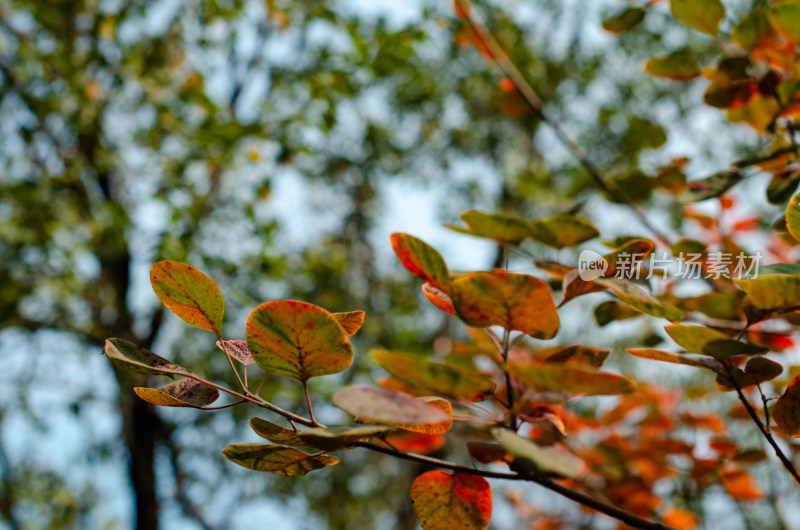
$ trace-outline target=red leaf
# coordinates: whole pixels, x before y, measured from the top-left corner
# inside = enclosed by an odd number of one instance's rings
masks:
[[[410,493],[415,513],[424,530],[483,530],[487,528],[491,517],[492,503],[492,493],[488,482],[480,476],[460,473],[452,474],[439,470],[425,472],[413,482]]]

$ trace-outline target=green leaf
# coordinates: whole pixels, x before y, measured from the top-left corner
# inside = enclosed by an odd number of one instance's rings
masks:
[[[745,279],[734,279],[734,281],[741,289],[747,293],[744,302],[749,321],[752,322],[800,310],[800,276],[781,274],[759,274],[757,278]]]
[[[189,370],[167,360],[140,346],[118,338],[106,339],[104,352],[114,364],[129,371],[151,375],[189,376],[194,375]]]
[[[231,461],[246,468],[258,471],[265,471],[284,476],[302,476],[309,472],[339,463],[339,459],[325,455],[311,455],[290,447],[277,445],[253,443],[238,444],[228,445],[223,451],[223,455]]]
[[[645,70],[651,75],[657,77],[666,78],[678,81],[688,81],[700,75],[700,68],[693,54],[687,50],[681,50],[662,56],[650,58],[645,64]]]
[[[492,510],[492,491],[487,481],[482,477],[476,475],[461,473],[451,474],[441,470],[431,470],[417,477],[411,485],[410,495],[414,511],[423,530],[484,530],[488,527]]]
[[[617,194],[609,193],[605,193],[606,198],[613,203],[621,204],[627,202],[642,202],[650,198],[654,185],[654,179],[649,176],[640,170],[631,170],[612,176],[611,183],[616,190]],[[644,138],[640,136],[629,136],[626,140],[633,141],[644,141]],[[617,196],[621,195],[624,199]]]
[[[766,353],[767,349],[759,346],[735,340],[726,334],[708,327],[692,325],[669,325],[664,328],[668,335],[678,344],[690,352],[699,354],[710,355],[718,360],[722,360],[732,357],[744,355],[754,355]]]
[[[521,331],[535,338],[546,339],[552,338],[557,333],[559,326],[558,314],[549,288],[545,282],[532,276],[507,272],[496,268],[493,272],[476,272],[463,275],[454,279],[451,288],[451,297],[459,318],[469,325],[477,327],[501,326],[506,329]]]
[[[351,312],[344,312],[332,313],[332,315],[339,323],[348,335],[351,336],[355,334],[363,325],[365,318],[365,311],[353,311]]]
[[[575,246],[598,236],[599,232],[590,221],[571,215],[557,215],[530,223],[531,238],[548,246],[558,249]]]
[[[687,183],[688,188],[679,197],[682,203],[692,203],[718,197],[738,183],[744,177],[737,170],[719,172],[704,179],[692,181]]]
[[[298,437],[309,446],[328,451],[338,450],[355,447],[357,442],[367,440],[376,436],[385,434],[394,430],[393,428],[385,426],[360,426],[358,427],[338,427],[316,428],[306,429],[299,432]]]
[[[563,391],[577,394],[592,395],[612,395],[630,393],[633,389],[633,383],[631,379],[619,375],[603,372],[589,366],[573,366],[549,363],[543,364],[526,363],[510,361],[507,364],[508,373],[521,382],[539,391]]]
[[[671,11],[674,17],[688,26],[704,33],[711,35],[717,35],[719,25],[725,16],[725,10],[723,4],[718,0],[670,0]]]
[[[256,307],[250,314],[247,321],[247,343],[252,356],[260,367],[271,373],[305,382],[309,378],[342,372],[349,367],[353,359],[353,350],[346,333],[334,316],[323,308],[304,302],[288,300],[279,300],[264,303]]]
[[[616,278],[599,278],[594,282],[609,289],[623,302],[637,310],[650,315],[672,321],[681,321],[685,316],[677,309],[667,304],[656,298],[651,294],[645,291],[632,282],[627,280]]]
[[[789,234],[797,240],[800,240],[800,193],[792,198],[787,207],[785,215],[786,215],[786,224]]]
[[[343,388],[336,392],[332,399],[333,404],[351,414],[359,420],[377,424],[394,426],[405,425],[439,424],[452,421],[451,416],[435,406],[402,393],[380,388],[356,387],[351,386]]]
[[[785,390],[783,395],[777,401],[773,410],[773,418],[786,435],[796,438],[800,437],[800,376],[794,378]]]
[[[530,235],[528,224],[523,220],[517,217],[503,214],[493,214],[472,210],[461,214],[461,219],[468,225],[468,229],[451,225],[445,225],[446,227],[459,232],[483,238],[491,239],[500,244],[516,246]]]
[[[770,12],[770,17],[775,28],[789,40],[796,44],[800,43],[800,3],[794,2],[784,2],[771,8]]]
[[[774,173],[766,191],[767,199],[773,204],[781,204],[791,199],[800,181],[800,168],[795,166],[787,166],[785,170]]]
[[[222,294],[212,279],[202,272],[187,264],[175,261],[164,261],[152,265],[150,272],[150,279],[153,290],[163,304],[188,324],[201,329],[214,332],[217,336],[221,336],[223,318],[225,305]]]
[[[614,301],[605,301],[597,306],[594,310],[595,320],[600,327],[603,327],[614,321],[619,321],[638,317],[642,316],[642,313],[625,304]]]
[[[614,34],[622,34],[629,31],[641,23],[646,13],[644,9],[631,7],[625,9],[615,16],[605,19],[602,23],[603,29]]]
[[[418,355],[393,352],[378,349],[372,352],[372,356],[378,364],[394,376],[411,384],[432,391],[437,394],[458,400],[463,399],[470,401],[483,401],[493,394],[496,384],[494,380],[475,371],[434,362]]]
[[[755,357],[748,360],[744,371],[736,367],[732,370],[740,388],[745,388],[771,380],[779,376],[783,372],[783,367],[778,363],[764,357]],[[727,372],[720,372],[717,377],[716,384],[717,388],[721,391],[732,391],[736,389],[731,383]]]
[[[759,275],[772,275],[776,274],[791,275],[796,275],[800,276],[800,263],[776,263],[778,264],[761,265],[758,270]]]
[[[765,10],[758,7],[742,19],[733,29],[731,37],[736,43],[746,50],[750,50],[755,47],[760,40],[773,35],[772,26],[771,26]]]
[[[274,443],[282,445],[303,446],[307,445],[299,436],[298,431],[287,429],[263,419],[255,417],[249,420],[249,423],[254,432],[261,437],[266,439]]]
[[[718,361],[703,356],[684,353],[677,353],[664,351],[655,349],[637,348],[628,348],[627,352],[639,358],[692,366],[711,370],[715,372],[720,372],[724,369]]]
[[[580,458],[567,450],[558,446],[540,446],[531,440],[518,435],[507,429],[496,428],[491,432],[495,438],[514,458],[514,465],[538,474],[554,475],[558,477],[569,478],[575,478],[586,466]]]
[[[217,389],[193,379],[182,379],[158,388],[135,387],[134,392],[143,400],[156,405],[175,407],[187,407],[200,408],[211,404],[219,398],[219,393]]]
[[[393,233],[390,238],[395,253],[403,266],[413,274],[420,277],[425,281],[445,293],[449,293],[450,275],[445,262],[440,253],[422,240],[410,235],[402,233]]]

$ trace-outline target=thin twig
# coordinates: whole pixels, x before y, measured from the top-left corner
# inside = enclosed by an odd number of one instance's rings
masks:
[[[601,172],[579,145],[569,136],[557,120],[552,117],[544,108],[542,100],[528,82],[490,31],[474,8],[469,0],[457,0],[467,17],[467,21],[489,51],[497,64],[513,83],[516,88],[531,107],[553,131],[558,139],[576,159],[600,189],[610,195],[616,201],[627,206],[660,243],[669,246],[670,242],[669,238],[652,224],[643,210],[635,204],[615,185],[611,182],[606,181]]]
[[[313,408],[308,389],[307,382],[303,380],[303,386],[305,397],[309,412],[310,419],[314,424],[318,424],[314,415]]]
[[[740,400],[756,425],[773,448],[778,458],[797,483],[800,484],[800,475],[792,462],[783,452],[770,432],[765,427],[757,413],[745,395],[739,382],[735,377],[729,360],[722,363],[726,370],[731,383],[735,389]]]
[[[242,379],[239,374],[239,373],[234,364],[230,354],[227,349],[226,341],[224,341],[220,336],[219,340],[219,344],[221,344],[224,352],[231,368],[236,377],[237,381],[239,382],[240,386],[245,393],[249,393],[247,385]],[[245,369],[246,372],[246,366]]]

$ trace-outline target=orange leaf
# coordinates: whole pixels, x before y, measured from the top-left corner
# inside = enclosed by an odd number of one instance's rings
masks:
[[[453,303],[460,318],[468,325],[478,327],[500,326],[509,330],[518,330],[539,339],[548,339],[554,337],[559,328],[559,319],[552,295],[546,283],[540,279],[532,276],[507,272],[496,268],[493,272],[474,272],[457,277],[453,281],[451,291]]]
[[[175,261],[164,261],[152,265],[150,272],[150,279],[153,290],[161,302],[174,313],[187,323],[197,328],[214,332],[217,336],[221,336],[222,325],[224,310],[224,299],[219,289],[212,279],[202,272],[187,264]]]
[[[421,288],[423,293],[430,302],[436,307],[442,311],[455,316],[455,310],[451,299],[446,293],[426,282]]]
[[[450,276],[445,262],[439,252],[422,240],[410,235],[402,233],[394,233],[389,237],[395,253],[403,266],[415,275],[419,276],[434,287],[442,291],[446,294],[449,292]]]
[[[430,454],[442,448],[446,441],[445,436],[436,434],[429,434],[413,432],[399,432],[385,437],[385,442],[377,439],[377,443],[395,448],[399,450],[421,454]]]
[[[764,495],[763,491],[753,480],[751,475],[745,471],[741,470],[731,470],[722,472],[722,480],[725,488],[729,495],[735,499],[740,500],[756,500],[761,499]]]
[[[796,376],[787,387],[783,394],[778,400],[773,410],[773,416],[775,421],[782,430],[788,435],[795,438],[800,437],[800,376]]]
[[[677,508],[671,508],[663,514],[662,519],[663,523],[678,530],[692,530],[697,527],[699,522],[696,516],[690,511]]]
[[[492,493],[488,482],[480,476],[461,473],[452,474],[439,470],[433,470],[425,473],[416,478],[412,485],[410,494],[415,514],[424,530],[451,530],[457,528],[461,530],[483,530],[487,528],[491,517],[492,503]]]
[[[365,317],[365,311],[352,311],[350,312],[346,312],[332,313],[332,315],[339,323],[348,335],[353,335],[362,327]]]

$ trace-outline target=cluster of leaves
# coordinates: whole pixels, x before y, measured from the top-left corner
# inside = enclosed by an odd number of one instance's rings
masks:
[[[361,447],[440,468],[419,475],[409,493],[423,529],[488,527],[493,496],[486,477],[533,481],[635,527],[664,528],[652,517],[676,528],[693,528],[699,521],[685,506],[663,506],[654,489],[657,480],[673,473],[682,475],[685,499],[720,482],[734,500],[752,500],[764,495],[747,468],[765,459],[765,452],[743,450],[729,435],[722,419],[714,415],[676,415],[669,393],[601,369],[610,351],[572,343],[547,348],[538,342],[554,339],[560,328],[558,308],[580,296],[606,291],[614,298],[595,307],[597,324],[648,316],[670,322],[663,329],[681,351],[644,347],[627,349],[635,357],[712,371],[718,392],[735,392],[743,408],[735,413],[753,421],[791,476],[800,484],[800,474],[775,436],[800,437],[800,378],[779,381],[785,367],[765,355],[792,346],[787,333],[773,331],[768,325],[778,319],[795,326],[800,308],[800,264],[786,262],[778,247],[769,254],[774,262],[751,276],[734,278],[730,266],[721,275],[711,245],[732,255],[749,255],[735,237],[754,224],[752,219],[738,219],[728,234],[722,220],[702,214],[692,204],[718,200],[721,212],[734,212],[730,190],[760,170],[771,174],[767,200],[785,206],[785,214],[773,225],[782,245],[795,245],[800,238],[800,197],[792,197],[800,181],[794,123],[800,99],[796,58],[800,47],[800,2],[786,1],[752,11],[730,27],[729,42],[720,30],[726,12],[719,0],[671,0],[670,11],[678,21],[719,41],[722,54],[714,66],[702,69],[689,48],[649,60],[644,69],[654,76],[688,82],[702,75],[710,81],[704,102],[727,111],[729,121],[742,121],[773,138],[768,155],[737,161],[732,167],[701,180],[687,181],[682,159],[650,175],[641,172],[603,184],[609,198],[644,216],[635,204],[647,200],[657,187],[679,200],[686,218],[697,222],[705,237],[626,237],[610,242],[610,252],[597,261],[599,274],[588,280],[576,264],[537,260],[536,265],[551,281],[501,268],[453,275],[438,251],[413,235],[397,233],[390,240],[400,262],[423,281],[422,294],[438,309],[479,331],[468,342],[457,342],[442,360],[402,352],[375,350],[370,357],[391,375],[373,387],[347,386],[335,393],[331,402],[354,418],[354,426],[326,426],[316,420],[307,380],[345,371],[354,359],[349,337],[361,327],[363,312],[333,313],[312,304],[289,300],[270,301],[255,308],[247,320],[246,341],[222,337],[223,297],[214,283],[196,269],[176,261],[155,264],[150,277],[159,300],[189,324],[213,332],[241,387],[227,389],[127,341],[109,338],[105,351],[112,361],[139,372],[184,378],[158,389],[136,388],[140,398],[158,405],[211,409],[221,390],[238,399],[221,407],[249,402],[286,418],[291,429],[254,417],[250,427],[270,443],[229,445],[222,454],[248,469],[295,476],[340,463],[328,453]],[[600,235],[591,222],[574,215],[559,215],[532,221],[509,215],[470,211],[461,215],[466,226],[452,229],[494,241],[505,251],[531,242],[555,249],[574,247]],[[682,296],[677,281],[669,280],[659,295],[651,283],[619,276],[631,255],[640,271],[657,245],[667,246],[674,255],[697,254],[709,291],[701,296]],[[262,385],[275,375],[300,381],[307,397],[308,417],[284,410],[260,397]],[[626,395],[598,421],[582,418],[564,405],[594,395]],[[467,466],[428,456],[443,446],[446,438],[464,443],[472,459],[486,466],[506,465],[510,472]],[[658,1],[629,8],[603,23],[606,30],[621,34],[637,26]],[[697,457],[692,446],[671,433],[682,429],[710,431],[718,459]],[[474,23],[468,41],[506,70],[505,60]],[[591,449],[579,447],[572,439],[587,429],[599,440]],[[251,392],[247,369],[254,364],[263,370],[256,390]],[[754,389],[763,397],[763,419],[747,395]],[[469,5],[459,0],[456,11],[463,20],[471,22]],[[761,389],[767,382],[780,394],[772,405]],[[689,461],[678,471],[669,463],[677,456]],[[526,91],[510,71],[511,90]],[[533,111],[542,112],[541,103],[528,94]],[[583,492],[600,493],[610,502],[604,503]],[[557,306],[552,290],[562,294]]]

